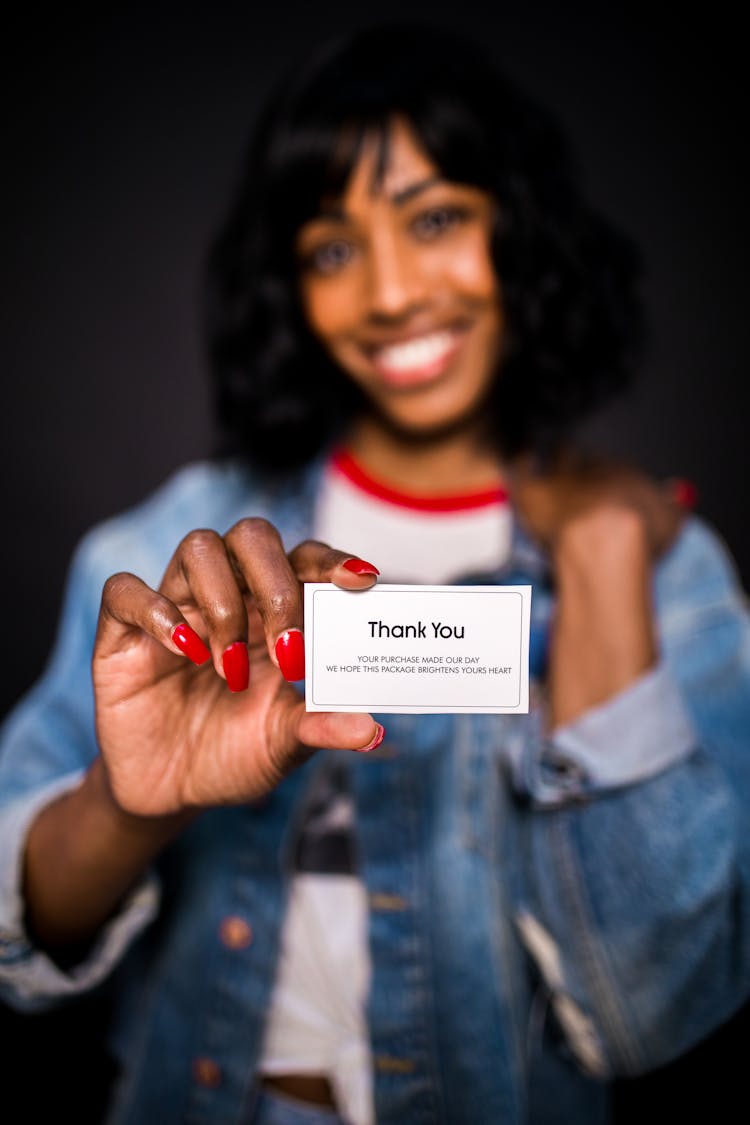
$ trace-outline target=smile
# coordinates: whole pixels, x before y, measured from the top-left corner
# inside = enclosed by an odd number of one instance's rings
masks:
[[[403,342],[382,346],[370,351],[371,362],[381,377],[393,386],[404,386],[418,384],[442,374],[458,351],[463,333],[455,329],[432,332]]]

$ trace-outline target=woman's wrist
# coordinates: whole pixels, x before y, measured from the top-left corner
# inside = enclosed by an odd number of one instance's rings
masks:
[[[160,815],[147,815],[135,813],[123,807],[118,801],[111,785],[105,761],[99,756],[93,762],[83,781],[83,786],[91,800],[108,821],[112,831],[134,841],[139,840],[144,844],[153,843],[157,848],[168,842],[199,815],[199,809],[188,809],[178,812]]]
[[[589,708],[602,703],[627,687],[657,661],[657,645],[653,627],[650,587],[652,561],[647,529],[637,510],[608,504],[578,517],[563,528],[553,548],[558,598],[552,643],[550,697],[550,724],[553,728],[573,721]]]

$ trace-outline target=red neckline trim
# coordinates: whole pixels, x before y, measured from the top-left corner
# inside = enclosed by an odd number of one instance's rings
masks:
[[[452,512],[473,509],[508,502],[508,492],[500,486],[473,492],[442,495],[422,495],[403,492],[371,476],[352,456],[348,451],[340,449],[335,451],[331,459],[331,465],[346,477],[350,482],[370,495],[395,505],[413,510],[437,512]]]

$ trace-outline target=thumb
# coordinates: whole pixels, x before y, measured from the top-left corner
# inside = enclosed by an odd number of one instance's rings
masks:
[[[366,752],[380,745],[384,736],[384,728],[367,713],[309,712],[302,711],[297,728],[297,737],[300,742],[310,747]]]

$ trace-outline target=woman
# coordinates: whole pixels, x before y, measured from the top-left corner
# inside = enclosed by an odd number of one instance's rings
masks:
[[[580,201],[556,129],[466,46],[441,35],[386,27],[337,45],[286,82],[258,128],[239,197],[213,254],[212,353],[231,460],[188,467],[141,507],[93,532],[81,546],[72,573],[57,649],[44,679],[7,724],[0,766],[3,846],[3,989],[22,1006],[74,994],[113,974],[121,1000],[113,1040],[122,1068],[112,1121],[374,1122],[605,1121],[608,1079],[657,1066],[694,1043],[740,1004],[748,985],[747,935],[741,925],[747,855],[748,619],[730,562],[713,534],[633,469],[584,460],[569,444],[573,424],[627,381],[639,329],[632,251]],[[351,591],[370,589],[379,575],[398,582],[533,581],[535,708],[530,716],[387,716],[306,713],[297,682],[304,676],[301,581],[331,581]]]

